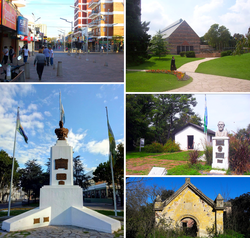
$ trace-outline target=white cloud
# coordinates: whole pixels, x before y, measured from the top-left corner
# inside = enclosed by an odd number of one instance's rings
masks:
[[[118,98],[118,96],[114,97],[115,100],[119,99]]]
[[[87,131],[82,132],[84,133],[75,134],[71,131],[73,130],[71,128],[70,131],[69,131],[67,140],[69,145],[71,145],[73,148],[74,152],[79,152],[80,149],[84,147],[84,145],[83,140],[87,134]]]
[[[50,112],[48,111],[46,111],[44,112],[45,116],[50,117],[52,116]]]
[[[87,151],[89,151],[91,153],[97,154],[108,155],[109,151],[108,152],[109,148],[109,140],[107,139],[105,139],[99,142],[95,141],[88,142],[85,147],[86,147]]]
[[[99,93],[97,94],[96,95],[97,98],[102,98],[102,94]]]

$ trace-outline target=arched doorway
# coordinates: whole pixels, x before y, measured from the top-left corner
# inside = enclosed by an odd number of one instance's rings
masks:
[[[197,223],[196,222],[193,218],[189,217],[185,217],[180,220],[180,224],[182,228],[185,233],[186,236],[195,237],[197,237],[198,229]]]

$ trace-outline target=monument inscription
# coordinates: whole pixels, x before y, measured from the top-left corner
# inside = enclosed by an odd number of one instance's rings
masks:
[[[62,168],[67,170],[68,168],[68,159],[65,159],[61,158],[59,159],[55,159],[55,168],[56,170]]]
[[[61,173],[60,174],[56,174],[56,179],[59,180],[66,180],[67,178],[67,174]]]
[[[216,153],[216,158],[224,158],[224,153]]]
[[[216,146],[224,146],[224,140],[216,140]]]

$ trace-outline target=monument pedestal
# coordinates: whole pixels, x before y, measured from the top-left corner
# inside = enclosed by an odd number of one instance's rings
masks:
[[[213,157],[212,168],[225,169],[226,171],[229,167],[229,137],[214,137],[212,138],[213,142]]]
[[[119,230],[121,227],[121,222],[96,212],[83,206],[83,190],[78,186],[73,186],[73,151],[71,145],[70,147],[65,139],[59,139],[56,144],[51,149],[50,172],[50,186],[43,186],[40,190],[40,207],[27,212],[4,221],[2,224],[2,230],[13,231],[31,229],[51,225],[69,225],[81,227],[109,233]],[[61,128],[57,130],[64,136],[66,128]]]

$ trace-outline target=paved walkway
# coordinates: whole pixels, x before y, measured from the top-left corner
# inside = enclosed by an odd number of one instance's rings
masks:
[[[239,79],[235,78],[220,76],[205,74],[199,73],[195,73],[195,71],[200,63],[211,60],[212,60],[217,58],[206,58],[206,59],[190,62],[184,65],[177,69],[178,71],[185,72],[194,79],[193,80],[190,84],[189,84],[183,87],[168,91],[169,92],[249,92],[250,90],[250,80]],[[145,70],[128,70],[131,71],[141,71],[145,72]]]
[[[108,55],[105,53],[102,54],[98,53],[93,53],[76,55],[76,53],[73,53],[69,56],[62,51],[58,51],[54,51],[54,63],[57,68],[58,64],[58,61],[62,61],[62,76],[57,76],[57,69],[53,69],[53,66],[45,66],[44,69],[42,78],[41,83],[56,82],[124,82],[124,53],[109,53]],[[35,56],[31,56],[28,60],[30,69],[30,79],[26,79],[26,82],[39,82],[37,73],[33,63]],[[109,66],[103,66],[107,62]],[[88,59],[88,61],[85,60]]]
[[[96,231],[77,227],[73,226],[46,226],[48,227],[43,227],[30,230],[21,231],[15,232],[7,232],[0,230],[0,237],[15,237],[22,238],[20,237],[33,238],[82,238],[80,237],[89,238],[110,238],[117,237],[121,238],[125,236],[123,234],[124,230],[118,231],[119,232],[113,234],[101,232]],[[123,221],[122,224],[123,226]],[[115,235],[118,234],[117,236]]]

